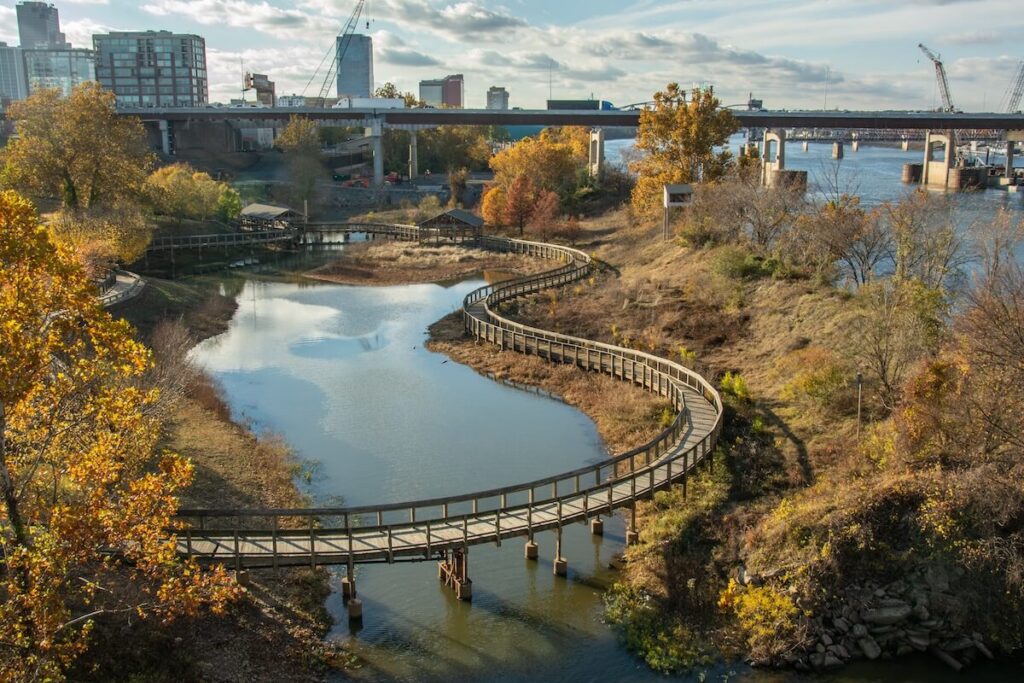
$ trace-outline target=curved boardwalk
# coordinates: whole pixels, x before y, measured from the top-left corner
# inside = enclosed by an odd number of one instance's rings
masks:
[[[483,238],[480,247],[552,260],[559,264],[550,271],[477,289],[464,299],[465,330],[479,339],[505,349],[613,376],[669,399],[679,412],[672,424],[649,443],[604,462],[535,481],[441,498],[371,506],[338,508],[246,510],[182,509],[178,515],[177,542],[181,554],[235,568],[344,564],[350,567],[356,563],[416,561],[464,556],[469,546],[523,536],[531,540],[536,532],[560,527],[633,506],[637,500],[674,484],[685,487],[688,474],[704,462],[708,467],[722,421],[722,402],[716,390],[699,375],[677,363],[650,354],[525,326],[505,318],[497,311],[503,302],[586,278],[594,268],[591,258],[581,251],[562,246],[497,238]],[[417,239],[415,227],[361,225],[358,230],[400,239]],[[442,573],[453,571],[451,562],[442,565]]]

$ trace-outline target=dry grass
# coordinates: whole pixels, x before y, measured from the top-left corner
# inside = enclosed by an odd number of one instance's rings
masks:
[[[341,258],[303,274],[309,278],[347,284],[372,285],[394,285],[415,283],[452,281],[491,270],[521,273],[530,273],[544,267],[535,260],[512,254],[503,254],[450,245],[436,246],[416,245],[405,242],[382,241],[363,244],[354,244],[347,248]]]

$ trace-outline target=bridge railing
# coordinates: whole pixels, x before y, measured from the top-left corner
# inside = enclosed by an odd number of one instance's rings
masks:
[[[476,337],[503,347],[619,377],[667,398],[678,412],[668,427],[647,443],[603,462],[524,483],[464,494],[394,504],[327,508],[242,510],[232,509],[180,509],[177,520],[190,530],[265,528],[269,525],[275,534],[323,534],[353,530],[386,532],[390,544],[392,534],[458,518],[467,524],[493,520],[496,514],[520,511],[529,514],[539,506],[557,504],[566,496],[607,494],[611,509],[611,488],[620,482],[650,481],[653,492],[656,468],[667,469],[668,482],[698,465],[714,447],[721,425],[722,405],[717,391],[699,375],[678,364],[653,355],[575,337],[544,331],[502,318],[489,307],[553,286],[564,285],[588,276],[593,266],[590,257],[578,250],[556,245],[483,237],[483,247],[561,261],[564,265],[543,273],[480,288],[465,297],[465,326]],[[716,417],[710,429],[697,442],[688,444],[685,438],[695,428],[686,405],[687,387],[698,390],[713,407]],[[483,316],[474,314],[481,305]]]
[[[293,229],[278,229],[263,231],[206,234],[177,236],[166,236],[153,239],[146,249],[149,251],[226,246],[231,246],[243,244],[257,244],[281,241],[286,241],[295,239],[298,233]]]

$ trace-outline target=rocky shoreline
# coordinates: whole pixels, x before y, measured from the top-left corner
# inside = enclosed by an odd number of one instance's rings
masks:
[[[933,565],[915,569],[903,578],[881,585],[868,581],[849,585],[816,616],[809,619],[807,645],[802,649],[785,653],[778,664],[803,671],[836,669],[854,660],[888,660],[917,652],[927,652],[954,670],[960,671],[980,658],[995,660],[995,655],[980,633],[964,629],[961,624],[965,606],[957,584],[963,572],[951,571]],[[770,580],[765,577],[747,576],[741,570],[740,577],[742,583],[758,585]]]

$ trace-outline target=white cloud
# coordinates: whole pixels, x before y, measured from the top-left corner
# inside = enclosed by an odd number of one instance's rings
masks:
[[[18,39],[16,21],[16,13],[13,7],[4,7],[0,6],[0,41],[5,42],[10,46],[14,46],[18,44]]]

